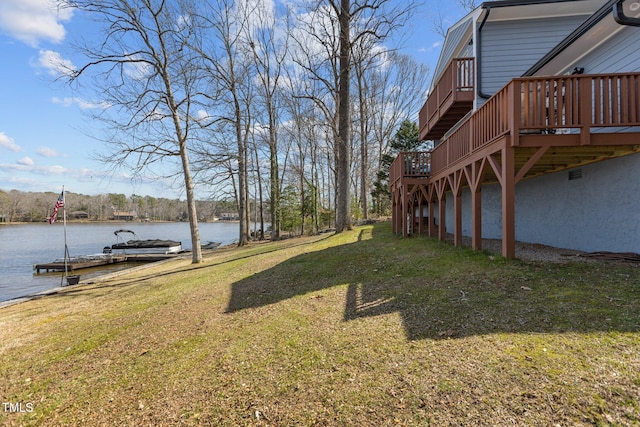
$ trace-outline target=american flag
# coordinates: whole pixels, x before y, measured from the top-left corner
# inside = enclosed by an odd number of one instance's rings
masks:
[[[63,190],[57,200],[52,213],[49,219],[49,223],[52,224],[55,222],[59,208],[64,207],[64,190]]]

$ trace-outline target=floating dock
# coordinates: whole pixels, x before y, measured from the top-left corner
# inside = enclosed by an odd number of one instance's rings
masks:
[[[96,257],[86,256],[88,257],[73,257],[66,262],[66,266],[67,272],[94,267],[104,266],[117,263],[128,262],[155,262],[177,257],[180,254],[112,254],[108,256]],[[47,272],[61,272],[65,271],[65,261],[57,260],[53,262],[33,265],[38,274],[42,271]]]
[[[48,263],[38,264],[34,265],[34,269],[39,273],[42,271],[49,272],[65,271],[65,265],[68,272],[81,269],[103,266],[126,261],[126,256],[116,255],[109,255],[111,256],[93,257],[90,256],[86,257],[72,257],[65,262],[64,260],[58,260]]]

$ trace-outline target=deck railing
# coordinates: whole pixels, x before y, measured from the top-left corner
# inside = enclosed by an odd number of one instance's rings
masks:
[[[511,135],[511,144],[517,147],[521,135],[532,134],[579,133],[581,144],[589,144],[589,135],[596,128],[640,126],[640,73],[621,74],[518,78],[511,81],[451,133],[430,153],[401,153],[395,160],[390,171],[390,183],[392,184],[404,176],[427,176],[416,174],[416,169],[404,167],[407,157],[429,161],[431,164],[420,164],[420,168],[428,171],[432,175],[440,172],[505,135]]]
[[[427,177],[430,172],[430,152],[401,152],[394,160],[390,168],[390,176],[389,181],[391,185],[395,184],[401,177]]]
[[[460,98],[459,94],[465,94],[464,99],[473,99],[473,94],[475,81],[474,64],[474,58],[454,58],[441,75],[438,81],[427,98],[425,103],[419,113],[420,135],[426,134],[437,122],[444,106],[451,105]]]

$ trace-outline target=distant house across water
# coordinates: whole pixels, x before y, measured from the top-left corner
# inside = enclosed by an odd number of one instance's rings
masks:
[[[73,219],[87,219],[89,218],[89,214],[87,212],[83,211],[75,211],[71,213],[70,216]]]
[[[223,221],[236,221],[240,219],[238,213],[221,213],[219,219]]]
[[[114,211],[112,218],[112,220],[123,221],[132,221],[136,219],[137,219],[137,213],[132,211],[131,212],[127,211]]]

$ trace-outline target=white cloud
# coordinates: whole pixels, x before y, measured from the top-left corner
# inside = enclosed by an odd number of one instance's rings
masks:
[[[275,23],[276,17],[275,4],[273,0],[244,0],[235,2],[236,8],[246,10],[249,21],[248,24],[249,29],[254,30],[261,28],[265,28],[272,27]]]
[[[0,147],[5,148],[11,151],[17,152],[21,151],[21,147],[16,144],[15,143],[13,139],[8,136],[3,132],[0,132]]]
[[[138,56],[132,55],[127,58],[130,61],[125,63],[124,67],[124,71],[127,76],[135,80],[143,80],[147,78],[152,74],[152,70],[151,66],[147,63],[142,61]]]
[[[63,167],[58,165],[48,166],[37,166],[30,164],[16,163],[18,164],[0,164],[0,170],[10,171],[15,172],[17,171],[22,172],[28,172],[33,173],[39,175],[59,175],[64,174],[69,172],[69,170]]]
[[[76,69],[76,68],[71,61],[62,57],[59,52],[48,50],[40,50],[38,60],[34,65],[46,69],[49,74],[53,76],[70,76]]]
[[[26,166],[32,166],[34,165],[34,161],[29,157],[25,157],[17,161],[18,164]]]
[[[40,147],[37,149],[37,153],[42,156],[45,157],[49,158],[54,157],[58,157],[59,153],[54,149],[47,147]]]
[[[41,40],[59,43],[64,40],[66,32],[62,23],[70,20],[73,14],[73,9],[56,7],[58,2],[51,0],[1,0],[0,5],[0,31],[5,33],[33,47],[37,47]]]
[[[62,98],[54,97],[50,100],[55,104],[59,104],[66,107],[70,107],[76,104],[81,110],[100,109],[107,109],[111,105],[105,102],[94,103],[83,99],[78,97],[68,97]]]
[[[70,171],[66,168],[62,166],[58,165],[55,165],[51,166],[47,166],[38,168],[38,172],[39,172],[46,175],[60,175],[68,172]]]
[[[211,117],[207,111],[201,109],[196,112],[195,117],[197,121],[202,122],[207,120],[211,118]]]

